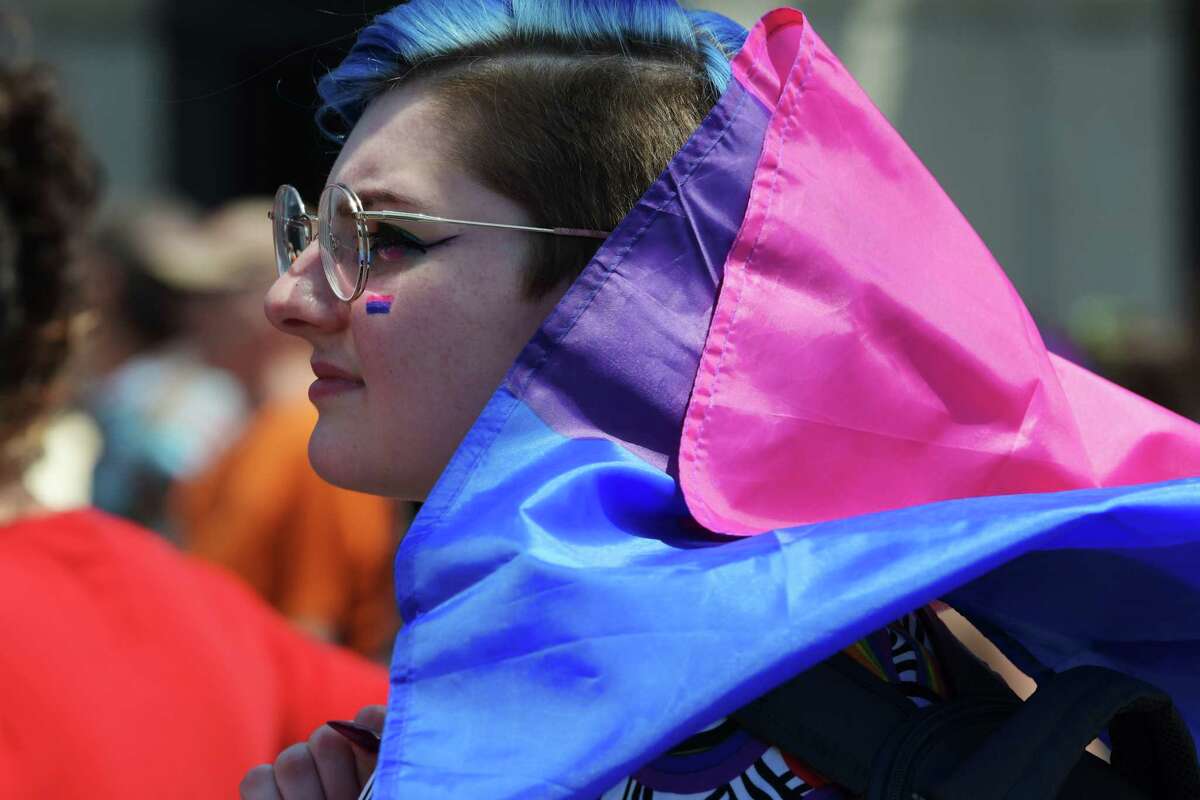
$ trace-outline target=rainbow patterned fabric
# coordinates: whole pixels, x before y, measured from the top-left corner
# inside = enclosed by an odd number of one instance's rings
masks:
[[[527,345],[453,457],[401,546],[396,562],[397,599],[407,624],[396,643],[376,794],[384,798],[591,798],[654,781],[695,755],[722,761],[692,739],[698,735],[742,758],[763,744],[729,739],[709,726],[799,672],[939,597],[965,615],[1030,675],[1094,663],[1133,674],[1171,693],[1195,731],[1200,724],[1200,482],[1200,427],[1047,353],[1024,305],[968,224],[799,13],[785,8],[762,19],[733,63],[734,79],[711,113],[612,235]],[[764,748],[765,765],[786,788],[815,783]]]

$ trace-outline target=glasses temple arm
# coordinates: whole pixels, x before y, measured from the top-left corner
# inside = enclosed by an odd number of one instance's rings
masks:
[[[437,222],[479,227],[495,228],[573,237],[604,239],[612,232],[586,229],[566,228],[550,228],[510,224],[482,222],[439,217],[413,212],[365,211],[360,214],[362,219],[380,221],[390,219],[427,222]]]

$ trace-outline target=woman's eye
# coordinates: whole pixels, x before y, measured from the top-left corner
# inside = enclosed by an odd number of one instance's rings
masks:
[[[428,245],[410,233],[400,228],[384,224],[380,224],[375,232],[370,235],[372,255],[380,259],[390,261],[402,260],[407,257],[427,253]]]

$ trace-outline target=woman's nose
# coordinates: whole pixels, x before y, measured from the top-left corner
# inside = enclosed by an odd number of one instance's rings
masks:
[[[349,320],[349,305],[335,297],[324,275],[317,241],[313,241],[298,256],[286,273],[278,277],[266,294],[264,305],[267,318],[276,328],[285,333],[299,336],[338,331]]]

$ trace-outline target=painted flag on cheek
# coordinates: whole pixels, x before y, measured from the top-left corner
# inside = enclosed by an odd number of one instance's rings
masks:
[[[520,356],[455,454],[404,541],[396,562],[397,598],[407,624],[396,641],[387,721],[376,787],[378,797],[592,798],[699,729],[914,608],[941,597],[968,616],[1032,674],[1095,663],[1136,675],[1170,692],[1194,729],[1200,722],[1200,480],[1200,428],[1047,353],[1023,304],[965,220],[796,10],[780,10],[759,22],[734,64],[734,80],[706,120],[597,254]]]
[[[367,292],[364,297],[366,310],[368,315],[385,314],[390,313],[391,307],[394,300],[394,296],[389,294],[383,294],[372,292]]]

